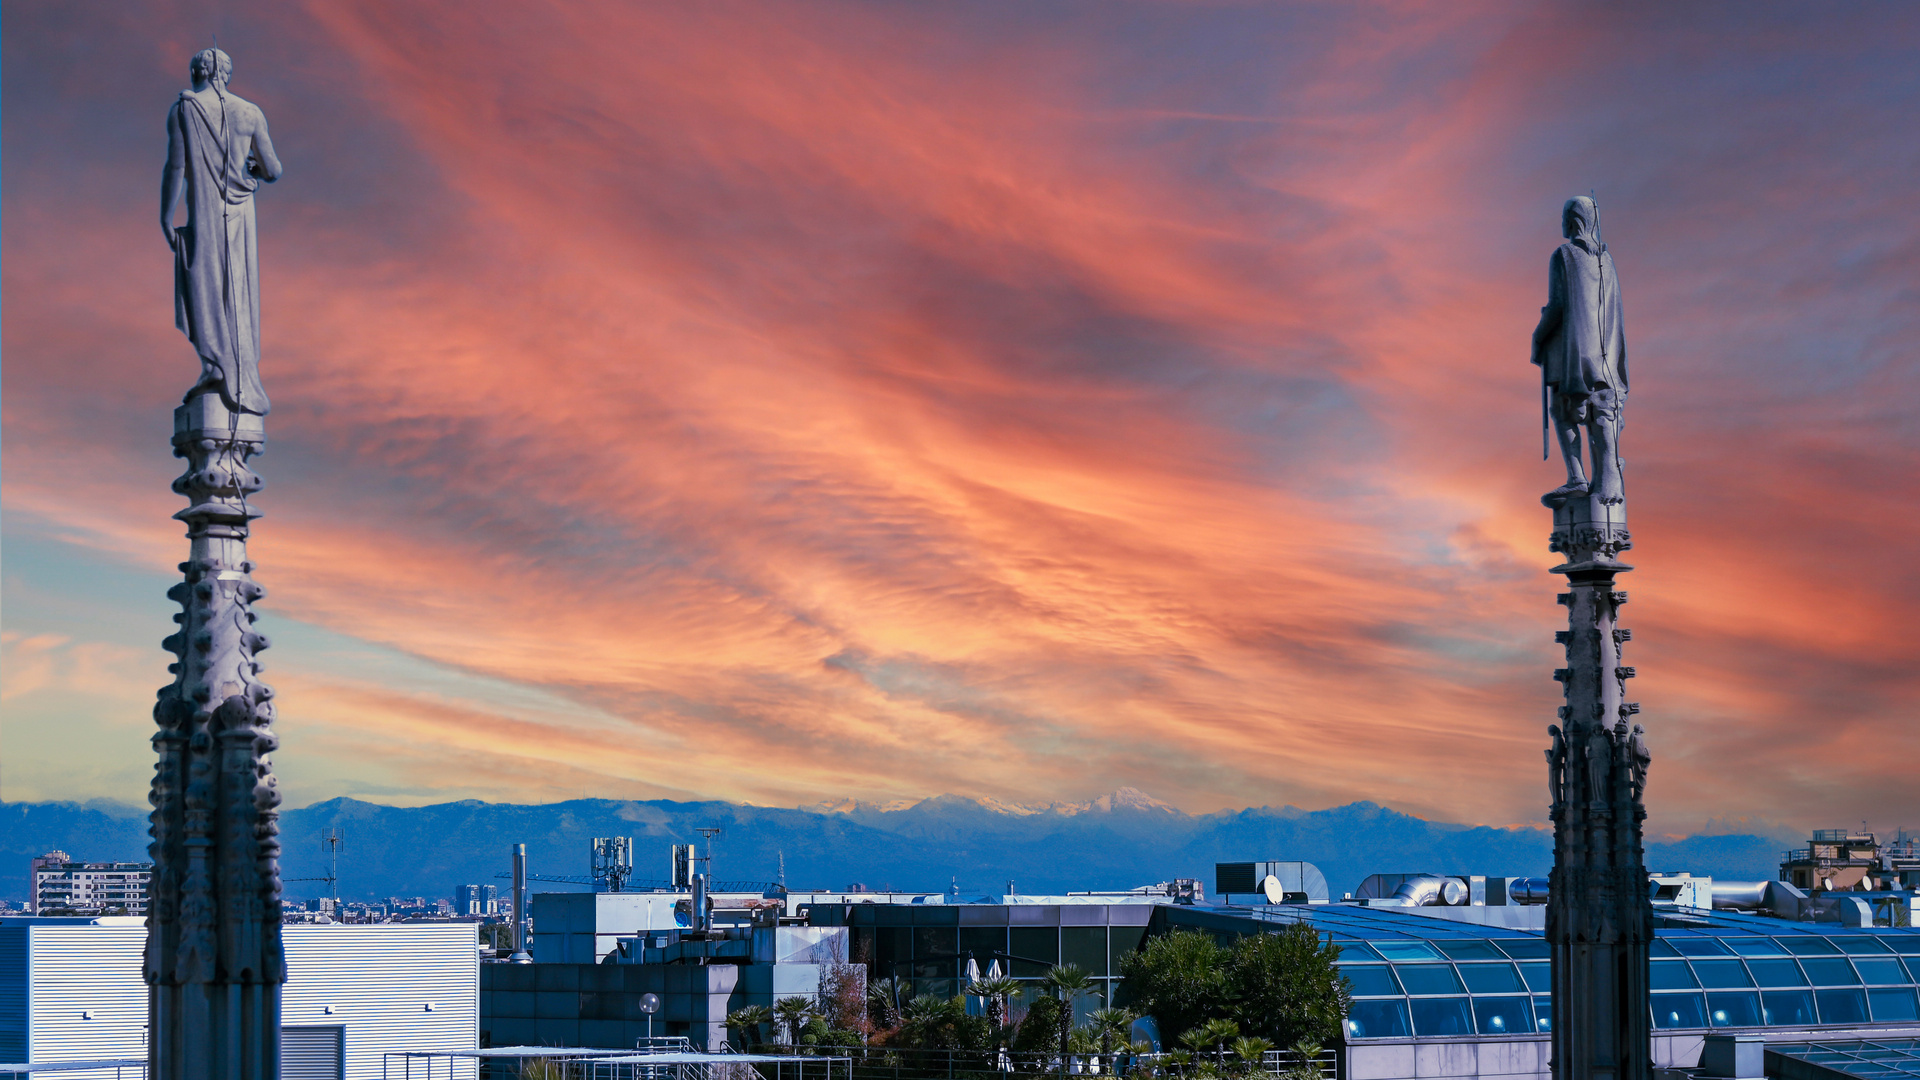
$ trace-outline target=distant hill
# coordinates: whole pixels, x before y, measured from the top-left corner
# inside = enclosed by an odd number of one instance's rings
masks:
[[[790,887],[837,889],[853,884],[939,892],[955,881],[966,895],[1003,892],[1009,879],[1024,894],[1127,888],[1177,877],[1198,877],[1210,891],[1215,861],[1304,860],[1319,865],[1336,895],[1353,890],[1368,873],[1427,872],[1544,877],[1551,862],[1551,835],[1541,829],[1473,827],[1422,820],[1366,802],[1317,811],[1265,807],[1195,816],[1128,788],[1089,802],[1021,805],[951,796],[877,805],[848,800],[790,809],[711,802],[580,800],[534,806],[466,801],[415,808],[386,807],[343,797],[282,814],[283,872],[287,879],[322,877],[321,829],[344,830],[340,888],[344,897],[449,896],[459,883],[504,883],[494,877],[509,868],[510,844],[525,842],[535,874],[585,875],[592,836],[632,836],[641,880],[666,878],[669,844],[698,841],[697,826],[717,825],[725,830],[714,846],[716,879],[774,881],[783,854]],[[29,858],[55,847],[85,860],[145,859],[145,810],[121,804],[0,803],[0,897],[23,899]],[[1781,839],[1737,834],[1648,844],[1648,865],[1741,880],[1775,877]],[[321,895],[320,882],[288,880],[288,896]],[[546,883],[539,891],[562,891],[573,886]]]

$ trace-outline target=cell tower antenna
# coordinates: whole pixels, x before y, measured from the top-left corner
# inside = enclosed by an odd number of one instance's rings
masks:
[[[320,837],[321,847],[329,854],[329,866],[326,878],[328,889],[338,911],[339,900],[338,877],[338,860],[343,841],[343,831],[339,826],[322,829]]]

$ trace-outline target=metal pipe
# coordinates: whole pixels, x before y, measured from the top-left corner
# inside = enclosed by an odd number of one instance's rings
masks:
[[[1458,906],[1464,903],[1468,897],[1466,886],[1456,878],[1433,875],[1419,875],[1406,879],[1395,891],[1392,898],[1404,901],[1409,906]]]
[[[1517,878],[1509,880],[1507,887],[1509,904],[1518,905],[1538,905],[1547,903],[1549,889],[1549,878]]]
[[[528,949],[529,914],[528,909],[528,879],[526,845],[522,843],[514,845],[512,855],[513,951],[509,959],[516,963],[532,963],[532,958]]]
[[[710,913],[708,909],[707,878],[705,873],[697,873],[693,876],[691,902],[694,929],[704,932],[711,927]]]

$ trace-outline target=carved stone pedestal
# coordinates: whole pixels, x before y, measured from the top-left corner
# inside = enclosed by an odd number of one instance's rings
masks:
[[[186,523],[191,557],[179,566],[185,578],[167,593],[183,610],[173,617],[181,629],[162,644],[175,655],[174,682],[160,691],[155,709],[157,764],[151,795],[151,854],[155,864],[144,970],[151,991],[148,1075],[156,1080],[275,1080],[279,1074],[280,989],[286,978],[281,931],[277,795],[267,756],[274,749],[272,691],[261,679],[256,655],[269,645],[255,630],[251,604],[264,594],[253,580],[245,546],[251,521],[260,516],[247,501],[263,484],[248,464],[266,442],[262,416],[228,412],[217,393],[202,393],[175,410],[174,453],[189,463],[172,487],[191,504],[175,516]]]
[[[1555,841],[1546,926],[1552,959],[1552,1069],[1555,1080],[1652,1080],[1647,958],[1654,930],[1642,847],[1643,799],[1648,755],[1640,728],[1631,722],[1639,705],[1624,701],[1626,681],[1635,671],[1622,663],[1622,649],[1632,634],[1617,623],[1628,594],[1615,588],[1617,576],[1632,569],[1616,559],[1630,544],[1623,503],[1605,504],[1583,495],[1556,509],[1551,547],[1568,559],[1551,572],[1565,574],[1570,589],[1558,598],[1568,609],[1568,629],[1555,636],[1566,649],[1566,665],[1555,673],[1567,696],[1548,755]]]

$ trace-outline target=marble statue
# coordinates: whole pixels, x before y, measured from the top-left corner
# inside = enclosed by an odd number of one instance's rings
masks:
[[[270,406],[259,377],[259,283],[253,194],[260,182],[275,182],[282,173],[261,109],[225,89],[233,71],[230,57],[215,47],[194,55],[190,67],[192,89],[182,91],[167,116],[168,153],[162,181],[160,223],[175,258],[176,325],[191,340],[202,362],[202,376],[186,397],[217,390],[230,411],[266,415]],[[187,223],[176,229],[172,220],[184,189]]]
[[[1603,504],[1614,505],[1625,500],[1617,445],[1628,388],[1628,371],[1618,275],[1606,245],[1600,241],[1598,210],[1592,198],[1576,196],[1565,203],[1562,213],[1563,242],[1550,257],[1548,299],[1533,334],[1532,362],[1543,370],[1543,408],[1557,438],[1566,467],[1567,481],[1541,500],[1551,508],[1590,494]],[[1592,456],[1590,474],[1583,463],[1583,431]]]
[[[268,403],[258,372],[260,333],[253,191],[282,174],[260,109],[225,90],[233,66],[225,53],[208,48],[191,59],[192,90],[182,92],[168,113],[168,152],[161,193],[161,224],[174,253],[177,323],[201,356],[201,375],[174,411],[172,453],[187,465],[172,487],[189,505],[174,517],[186,524],[191,549],[168,596],[179,606],[176,631],[161,643],[174,657],[154,707],[156,764],[150,796],[151,902],[144,967],[149,993],[146,1076],[153,1080],[278,1080],[281,989],[285,981],[277,790],[269,756],[276,749],[274,692],[263,679],[260,655],[271,646],[253,607],[264,596],[246,549],[263,481],[251,463],[265,448]],[[171,219],[184,190],[189,216],[177,230]]]

